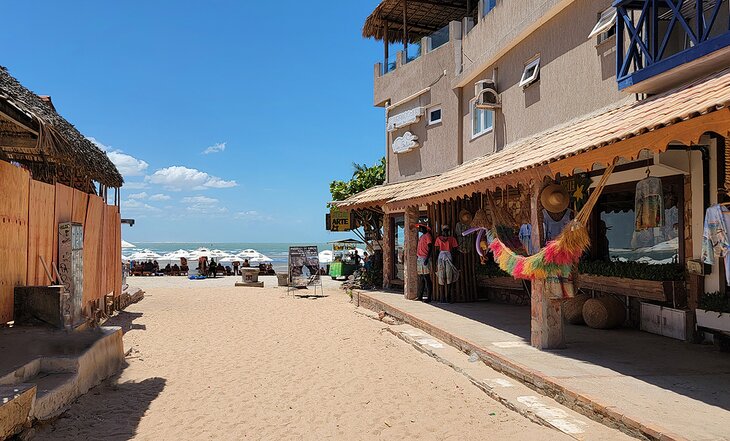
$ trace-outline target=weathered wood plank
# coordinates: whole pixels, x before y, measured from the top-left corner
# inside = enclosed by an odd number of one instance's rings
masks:
[[[54,257],[54,242],[55,230],[54,226],[55,214],[55,186],[31,179],[29,190],[28,248],[27,286],[53,284],[48,275],[47,271],[53,274],[51,265]],[[47,266],[44,268],[41,257]]]
[[[27,278],[28,208],[30,177],[28,172],[5,161],[0,161],[0,194],[4,195],[0,199],[0,263],[0,316],[0,323],[5,323],[12,320],[13,311],[14,287],[24,285]]]

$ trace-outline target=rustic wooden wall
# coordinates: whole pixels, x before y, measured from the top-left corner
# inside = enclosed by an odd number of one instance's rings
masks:
[[[0,324],[12,320],[13,311],[14,287],[24,285],[27,277],[28,225],[28,202],[30,179],[28,172],[4,161],[0,161],[0,303]]]
[[[0,323],[12,321],[13,311],[14,287],[25,285],[48,285],[49,280],[38,256],[42,256],[53,276],[52,266],[57,260],[58,223],[72,221],[85,223],[84,251],[84,302],[98,299],[111,292],[118,296],[121,292],[121,238],[120,215],[117,206],[107,206],[100,197],[86,194],[61,184],[51,185],[32,180],[28,172],[5,161],[0,162]]]
[[[41,285],[47,285],[52,282],[48,275],[52,273],[52,263],[54,259],[54,255],[55,217],[55,186],[31,179],[29,189],[28,241],[28,262],[26,284],[30,286]],[[44,261],[47,267],[42,266]]]
[[[83,272],[84,270],[83,293],[83,300],[84,306],[88,302],[102,297],[101,291],[102,285],[103,260],[102,251],[102,240],[104,205],[103,200],[99,197],[91,194],[88,198],[88,205],[84,227]]]

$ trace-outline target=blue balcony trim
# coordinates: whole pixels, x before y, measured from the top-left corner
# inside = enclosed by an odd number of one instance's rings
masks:
[[[696,46],[676,54],[623,77],[619,79],[618,84],[620,90],[624,89],[638,83],[662,73],[710,54],[716,51],[724,48],[730,46],[730,31],[712,39],[706,41]]]

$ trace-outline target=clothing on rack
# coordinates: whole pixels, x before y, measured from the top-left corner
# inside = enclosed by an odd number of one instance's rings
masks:
[[[549,211],[543,208],[543,223],[545,234],[545,241],[546,243],[554,239],[562,232],[566,225],[570,222],[572,213],[570,209],[566,209],[562,217],[557,221],[552,218]]]
[[[702,261],[707,264],[711,265],[715,263],[715,258],[721,258],[724,260],[726,279],[727,284],[730,285],[730,240],[728,226],[730,223],[730,211],[727,207],[716,204],[706,210],[703,233],[702,246]]]
[[[532,225],[527,223],[521,225],[518,235],[519,239],[528,255],[536,254],[535,253],[534,247],[532,243]]]
[[[459,247],[459,251],[464,254],[468,253],[472,247],[470,245],[470,238],[462,234],[470,228],[470,226],[461,222],[457,222],[455,226],[454,234],[457,240]]]
[[[439,285],[449,285],[458,281],[459,275],[459,271],[453,263],[451,251],[440,251],[437,263],[437,276]]]
[[[657,177],[647,177],[637,183],[635,195],[635,231],[640,231],[651,228],[663,227],[665,223],[663,188],[661,179]]]

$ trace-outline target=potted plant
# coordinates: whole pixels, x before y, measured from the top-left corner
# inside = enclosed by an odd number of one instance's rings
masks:
[[[722,294],[718,291],[713,293],[705,293],[701,298],[699,302],[699,308],[696,309],[696,317],[698,326],[725,332],[730,333],[730,297],[726,294]]]

